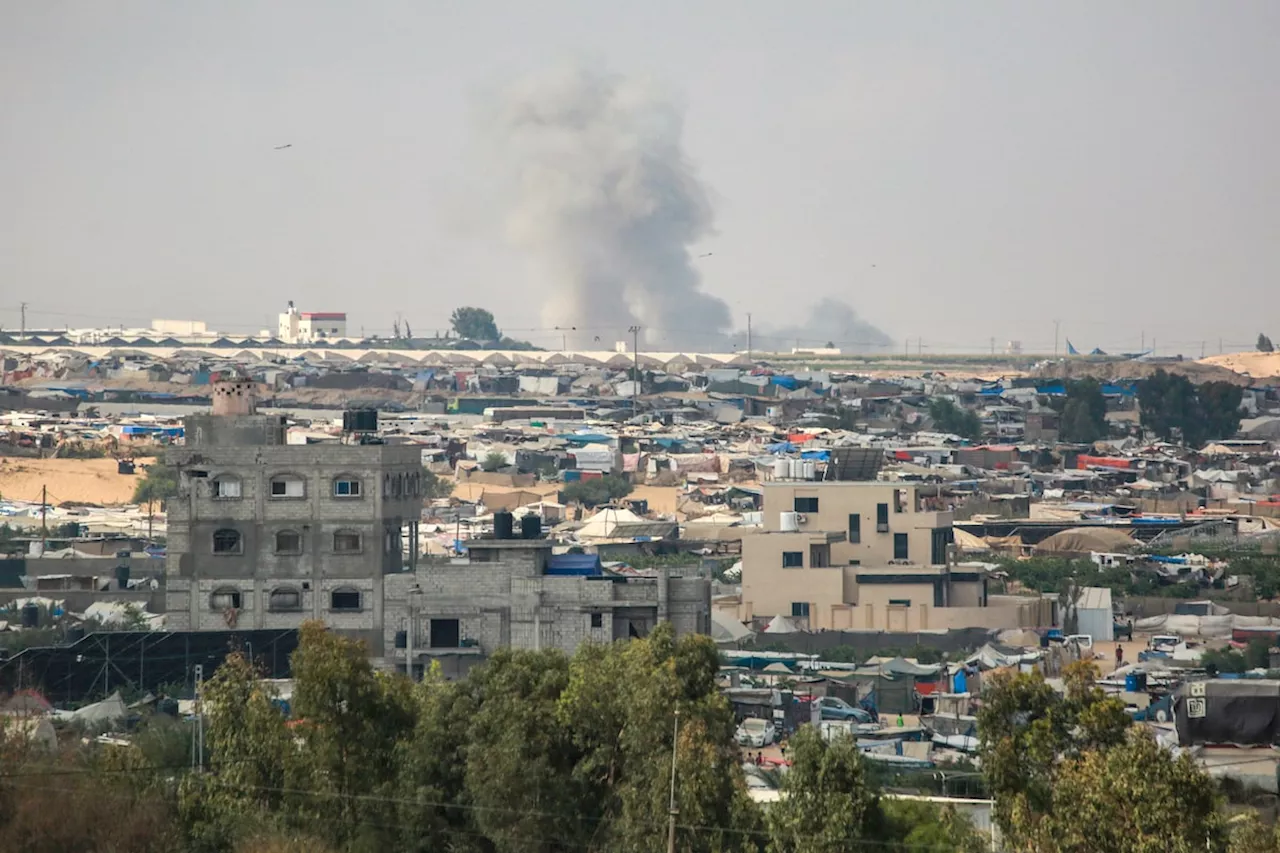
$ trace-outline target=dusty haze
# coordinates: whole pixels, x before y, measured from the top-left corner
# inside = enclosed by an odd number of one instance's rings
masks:
[[[139,324],[155,316],[204,319],[229,334],[269,329],[288,298],[310,311],[348,311],[352,331],[389,332],[398,312],[419,332],[442,328],[458,303],[488,306],[510,334],[553,348],[562,340],[543,313],[556,252],[506,240],[499,225],[513,210],[494,208],[488,230],[457,222],[457,200],[473,193],[474,110],[492,93],[584,54],[627,81],[654,80],[683,112],[683,163],[707,193],[674,200],[697,215],[659,240],[674,255],[570,264],[568,273],[634,280],[637,269],[675,269],[713,323],[741,332],[750,311],[755,330],[810,331],[806,345],[820,345],[846,327],[851,342],[867,333],[848,321],[815,335],[809,312],[824,299],[838,300],[895,341],[923,339],[925,351],[978,350],[1016,338],[1029,350],[1052,351],[1055,327],[1080,350],[1132,351],[1155,340],[1161,354],[1250,347],[1260,330],[1278,336],[1275,223],[1280,222],[1280,159],[1270,155],[1280,131],[1280,3],[1135,0],[1121,4],[1007,0],[862,4],[817,0],[798,6],[746,0],[612,4],[574,0],[433,4],[391,0],[360,4],[330,0],[231,0],[209,3],[51,1],[0,4],[0,325],[15,328],[24,301],[31,326]],[[661,338],[691,327],[666,301],[640,322]],[[623,339],[631,307],[601,338]]]

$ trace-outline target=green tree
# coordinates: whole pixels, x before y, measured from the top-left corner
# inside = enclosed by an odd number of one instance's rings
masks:
[[[802,727],[790,741],[791,769],[784,777],[779,801],[771,806],[767,815],[771,853],[841,853],[859,848],[878,825],[880,816],[878,795],[867,782],[863,760],[853,738],[840,737],[828,742],[814,726]]]
[[[1270,337],[1263,333],[1259,333],[1256,345],[1256,351],[1268,353],[1274,352],[1274,347]]]
[[[1138,393],[1142,425],[1162,438],[1170,441],[1179,435],[1187,446],[1199,446],[1210,440],[1230,437],[1239,429],[1242,389],[1230,383],[1215,381],[1195,386],[1185,376],[1169,374],[1158,369],[1153,376],[1138,383]]]
[[[979,744],[984,774],[995,799],[994,815],[1002,830],[1018,850],[1030,838],[1029,827],[1052,808],[1055,774],[1061,758],[1082,755],[1086,750],[1105,748],[1120,743],[1130,722],[1119,700],[1105,697],[1095,684],[1096,668],[1086,661],[1068,666],[1064,672],[1065,695],[1059,695],[1038,672],[1026,674],[997,673],[988,685],[978,717]]]
[[[481,467],[484,472],[496,472],[508,465],[506,454],[495,450],[487,453],[481,462]]]
[[[1106,406],[1099,382],[1091,377],[1085,379],[1067,382],[1065,398],[1062,403],[1060,426],[1060,434],[1063,440],[1078,443],[1091,443],[1105,437],[1108,431],[1105,418]]]
[[[982,435],[982,425],[978,416],[974,411],[962,408],[946,398],[939,397],[929,400],[929,414],[937,430],[969,439],[976,439]]]
[[[132,502],[136,504],[145,504],[153,501],[162,503],[167,499],[177,494],[177,472],[175,468],[163,463],[154,463],[145,467],[145,472],[142,478],[136,482]]]
[[[1029,848],[1041,853],[1189,853],[1227,850],[1228,836],[1213,783],[1187,754],[1175,758],[1142,729],[1133,728],[1121,744],[1066,759],[1056,773],[1049,808],[1020,828],[1018,835],[1033,840]]]
[[[435,499],[449,497],[452,493],[454,484],[451,480],[441,477],[428,469],[424,468],[423,473],[423,495],[428,499]]]
[[[453,311],[450,320],[453,329],[458,336],[462,338],[477,341],[498,341],[501,337],[493,314],[487,310],[475,307],[459,307]]]
[[[570,503],[576,502],[590,508],[599,506],[624,497],[631,493],[633,485],[629,479],[622,475],[610,475],[589,480],[580,480],[566,485],[561,494],[563,502]]]
[[[879,848],[886,851],[935,851],[939,853],[983,853],[991,848],[990,841],[977,831],[966,817],[957,813],[953,808],[941,807],[926,801],[886,798],[879,800],[887,832],[881,833],[886,839]]]

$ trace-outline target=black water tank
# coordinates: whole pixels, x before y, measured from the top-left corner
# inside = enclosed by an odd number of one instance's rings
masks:
[[[86,629],[81,625],[76,625],[68,628],[66,632],[66,644],[70,645],[75,643],[84,638],[86,634]]]
[[[118,589],[123,590],[128,589],[131,571],[130,566],[126,563],[119,563],[115,569],[115,573]]]
[[[135,461],[122,459],[118,460],[117,469],[118,474],[123,475],[134,475],[136,471]]]
[[[513,539],[514,519],[512,513],[505,511],[499,511],[494,514],[494,539],[505,540]]]
[[[347,432],[377,433],[378,429],[378,411],[374,409],[348,409],[343,412],[343,429]]]
[[[522,517],[521,522],[521,537],[524,539],[537,539],[541,537],[542,531],[542,521],[539,515],[530,513]]]
[[[23,628],[35,628],[39,627],[40,615],[40,610],[37,604],[29,603],[22,607],[21,612],[21,624]]]
[[[407,648],[407,630],[402,629],[395,632],[394,641],[394,648],[401,649]]]

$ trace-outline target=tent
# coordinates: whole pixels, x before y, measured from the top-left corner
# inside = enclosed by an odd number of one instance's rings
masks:
[[[1077,527],[1064,530],[1047,538],[1034,547],[1034,553],[1039,555],[1046,554],[1060,554],[1100,552],[1104,553],[1125,551],[1137,544],[1130,535],[1124,531],[1099,527]]]
[[[109,726],[129,716],[129,712],[118,691],[106,699],[83,707],[75,711],[55,711],[55,716],[63,721],[80,723],[92,727]]]
[[[791,633],[798,633],[800,629],[789,617],[779,614],[772,619],[764,629],[764,633],[768,634]]]
[[[754,634],[740,622],[713,609],[711,615],[711,636],[715,642],[737,642],[750,637]]]

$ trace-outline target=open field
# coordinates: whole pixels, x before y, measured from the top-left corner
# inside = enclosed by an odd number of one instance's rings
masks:
[[[71,502],[111,505],[128,504],[131,500],[135,486],[142,475],[141,463],[138,474],[132,476],[117,474],[117,461],[111,458],[89,459],[36,459],[12,457],[0,457],[0,497],[13,500],[40,501],[42,487],[47,489],[49,503],[55,505]]]

